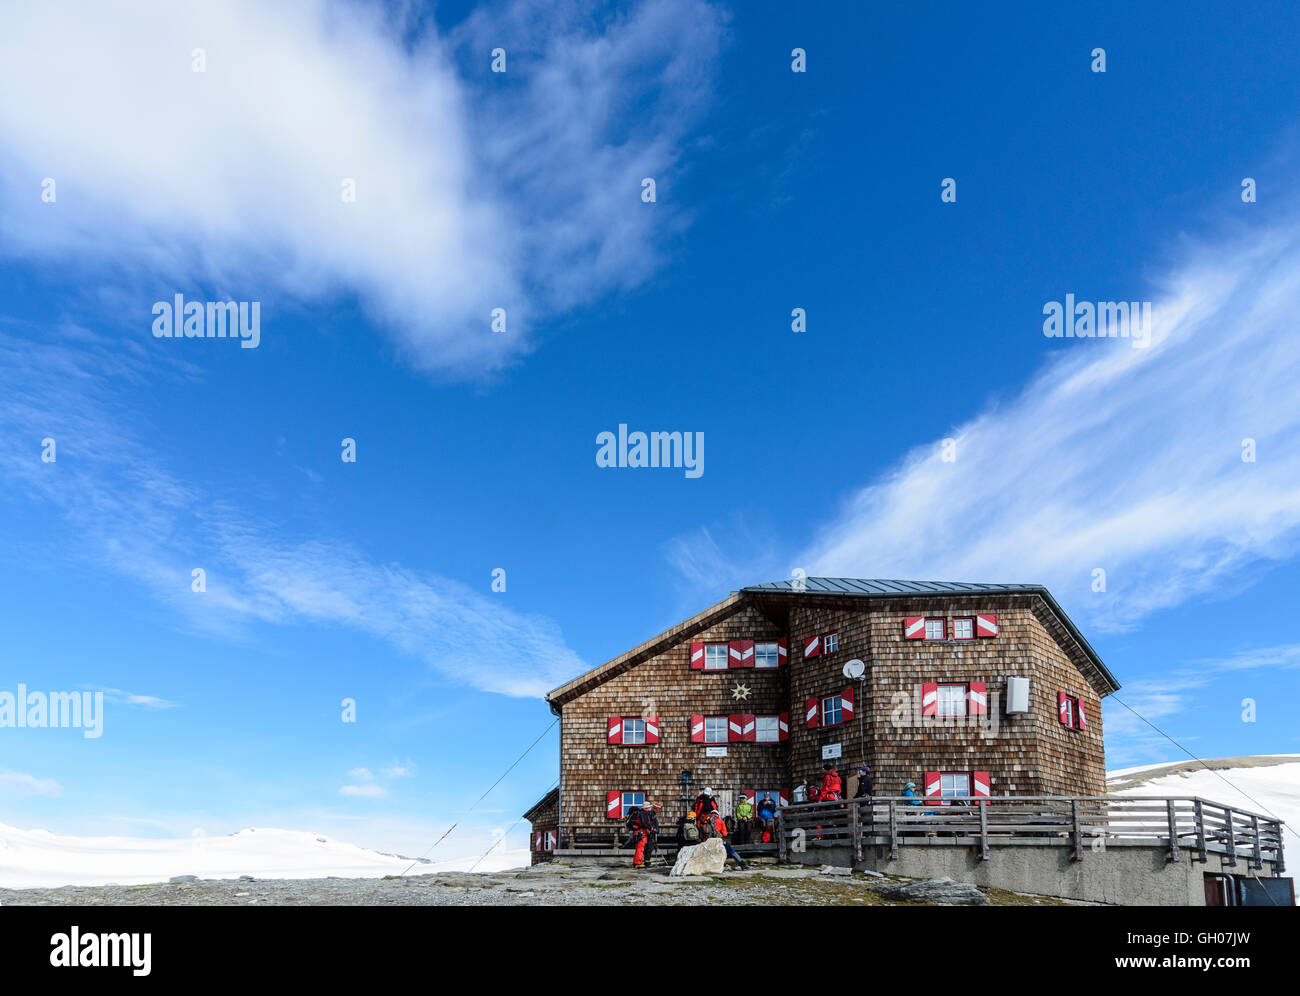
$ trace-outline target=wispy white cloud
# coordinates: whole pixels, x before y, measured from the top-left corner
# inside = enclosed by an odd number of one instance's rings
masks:
[[[363,784],[347,784],[339,787],[339,794],[350,797],[365,798],[380,798],[388,796],[388,789],[375,783],[367,783]]]
[[[180,707],[180,703],[174,702],[155,696],[128,692],[120,689],[94,685],[81,685],[85,688],[103,693],[106,700],[119,704],[140,706],[151,709],[168,709]]]
[[[63,514],[78,542],[37,551],[41,564],[59,556],[87,561],[145,586],[181,621],[216,635],[238,636],[251,624],[340,626],[369,634],[430,665],[445,678],[477,689],[518,696],[536,696],[585,669],[550,618],[514,611],[464,583],[424,569],[371,561],[362,551],[336,540],[283,537],[274,525],[171,474],[134,426],[143,424],[125,394],[150,371],[150,358],[83,331],[56,330],[44,336],[0,333],[0,499],[34,500]],[[200,553],[208,575],[205,593],[191,591],[191,572]],[[40,441],[47,437],[56,440],[56,462],[42,463]]]
[[[1147,349],[1133,348],[1128,340],[1063,340],[1055,357],[1017,395],[959,424],[951,432],[957,459],[945,462],[939,438],[917,446],[886,472],[852,492],[803,550],[786,558],[814,575],[1043,583],[1094,629],[1125,629],[1150,613],[1249,579],[1246,570],[1295,555],[1300,539],[1300,339],[1293,330],[1300,307],[1300,226],[1289,225],[1201,245],[1147,295],[1135,286],[1124,298],[1152,297],[1158,336]],[[674,555],[692,574],[736,574],[709,535],[684,541],[696,549]],[[1242,462],[1244,439],[1255,440],[1256,462]],[[1092,591],[1093,570],[1105,570],[1106,591]]]
[[[53,779],[42,779],[26,773],[11,771],[0,771],[0,794],[7,794],[25,796],[31,795],[57,797],[62,795],[62,787]]]
[[[530,348],[530,329],[541,315],[647,279],[684,217],[666,196],[654,205],[640,202],[641,177],[656,177],[667,194],[686,140],[707,106],[724,17],[702,0],[644,0],[623,13],[588,3],[543,4],[518,0],[473,16],[446,36],[405,7],[343,0],[236,0],[216,5],[194,0],[48,3],[24,0],[6,7],[6,30],[0,34],[0,90],[13,97],[0,103],[0,182],[8,206],[0,218],[0,247],[27,260],[76,261],[83,283],[97,284],[145,334],[160,286],[196,295],[265,302],[264,320],[297,306],[341,298],[360,300],[418,367],[463,375],[492,370]],[[488,316],[496,306],[508,309],[507,333],[492,333]],[[507,73],[489,73],[490,51],[507,47]],[[56,202],[40,200],[45,177],[56,181]],[[344,178],[356,180],[355,204],[341,198]],[[195,49],[203,49],[205,72],[193,72]]]

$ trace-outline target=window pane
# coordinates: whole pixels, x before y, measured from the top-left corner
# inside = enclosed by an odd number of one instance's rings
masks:
[[[954,639],[969,639],[973,638],[973,620],[966,618],[964,619],[954,619]]]
[[[966,685],[940,685],[938,689],[938,716],[966,716]]]
[[[926,639],[933,639],[940,640],[944,638],[944,620],[940,619],[927,619],[925,624],[926,630]]]
[[[756,718],[756,741],[761,742],[774,742],[779,740],[779,718],[775,716],[761,716]]]
[[[623,723],[623,740],[624,744],[645,744],[645,736],[644,721],[639,719],[625,719]]]
[[[969,796],[969,775],[965,773],[943,773],[941,777],[941,795],[946,798],[963,798]]]
[[[705,647],[705,670],[720,669],[728,669],[728,652],[726,644],[710,644]]]
[[[711,743],[725,743],[728,739],[728,722],[726,717],[705,717],[705,741]]]
[[[841,720],[841,701],[840,696],[833,696],[822,699],[822,721],[823,725],[833,725],[838,724]]]
[[[756,645],[755,652],[755,668],[775,668],[779,666],[778,645],[774,643],[761,643]]]
[[[824,639],[823,644],[825,653],[833,653],[838,651],[838,634],[827,634]]]

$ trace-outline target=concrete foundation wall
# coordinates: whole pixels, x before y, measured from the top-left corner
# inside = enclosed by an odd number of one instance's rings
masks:
[[[889,847],[864,847],[865,861],[853,862],[849,847],[813,847],[802,853],[790,853],[790,860],[797,863],[844,865],[900,876],[922,879],[946,877],[971,884],[1011,891],[1127,906],[1205,906],[1204,877],[1206,872],[1248,874],[1249,862],[1240,856],[1236,867],[1229,866],[1222,855],[1210,854],[1207,864],[1195,860],[1195,851],[1182,849],[1180,862],[1170,862],[1168,846],[1111,844],[1103,851],[1088,850],[1081,861],[1073,861],[1068,847],[1029,844],[991,848],[989,861],[981,860],[978,847],[939,842],[911,843],[899,848],[898,858],[891,860]],[[1272,862],[1264,861],[1264,868],[1254,873],[1262,878],[1274,875]]]

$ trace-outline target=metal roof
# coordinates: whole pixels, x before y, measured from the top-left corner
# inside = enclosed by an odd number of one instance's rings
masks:
[[[766,583],[743,588],[740,592],[751,592],[755,594],[804,596],[811,595],[866,597],[1002,594],[1031,594],[1041,596],[1114,692],[1120,685],[1082,634],[1045,586],[1032,584],[1007,584],[904,581],[900,580],[807,577]]]
[[[793,580],[778,581],[749,586],[740,590],[757,592],[818,593],[848,595],[904,595],[1009,593],[1046,590],[1039,585],[908,581],[900,580],[810,577],[802,579],[803,589],[796,587],[800,582]]]

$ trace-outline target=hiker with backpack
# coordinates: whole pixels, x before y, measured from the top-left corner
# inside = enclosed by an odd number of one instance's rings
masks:
[[[818,800],[822,802],[840,800],[842,791],[842,784],[840,776],[830,763],[826,763],[823,767],[823,775]]]
[[[708,815],[717,813],[717,804],[713,797],[713,789],[706,787],[696,798],[693,807],[693,812],[697,821],[702,821]]]
[[[630,842],[635,841],[633,869],[644,869],[647,853],[653,853],[659,828],[657,820],[656,811],[662,808],[662,804],[646,802],[645,807],[632,807],[625,824],[632,835]]]

